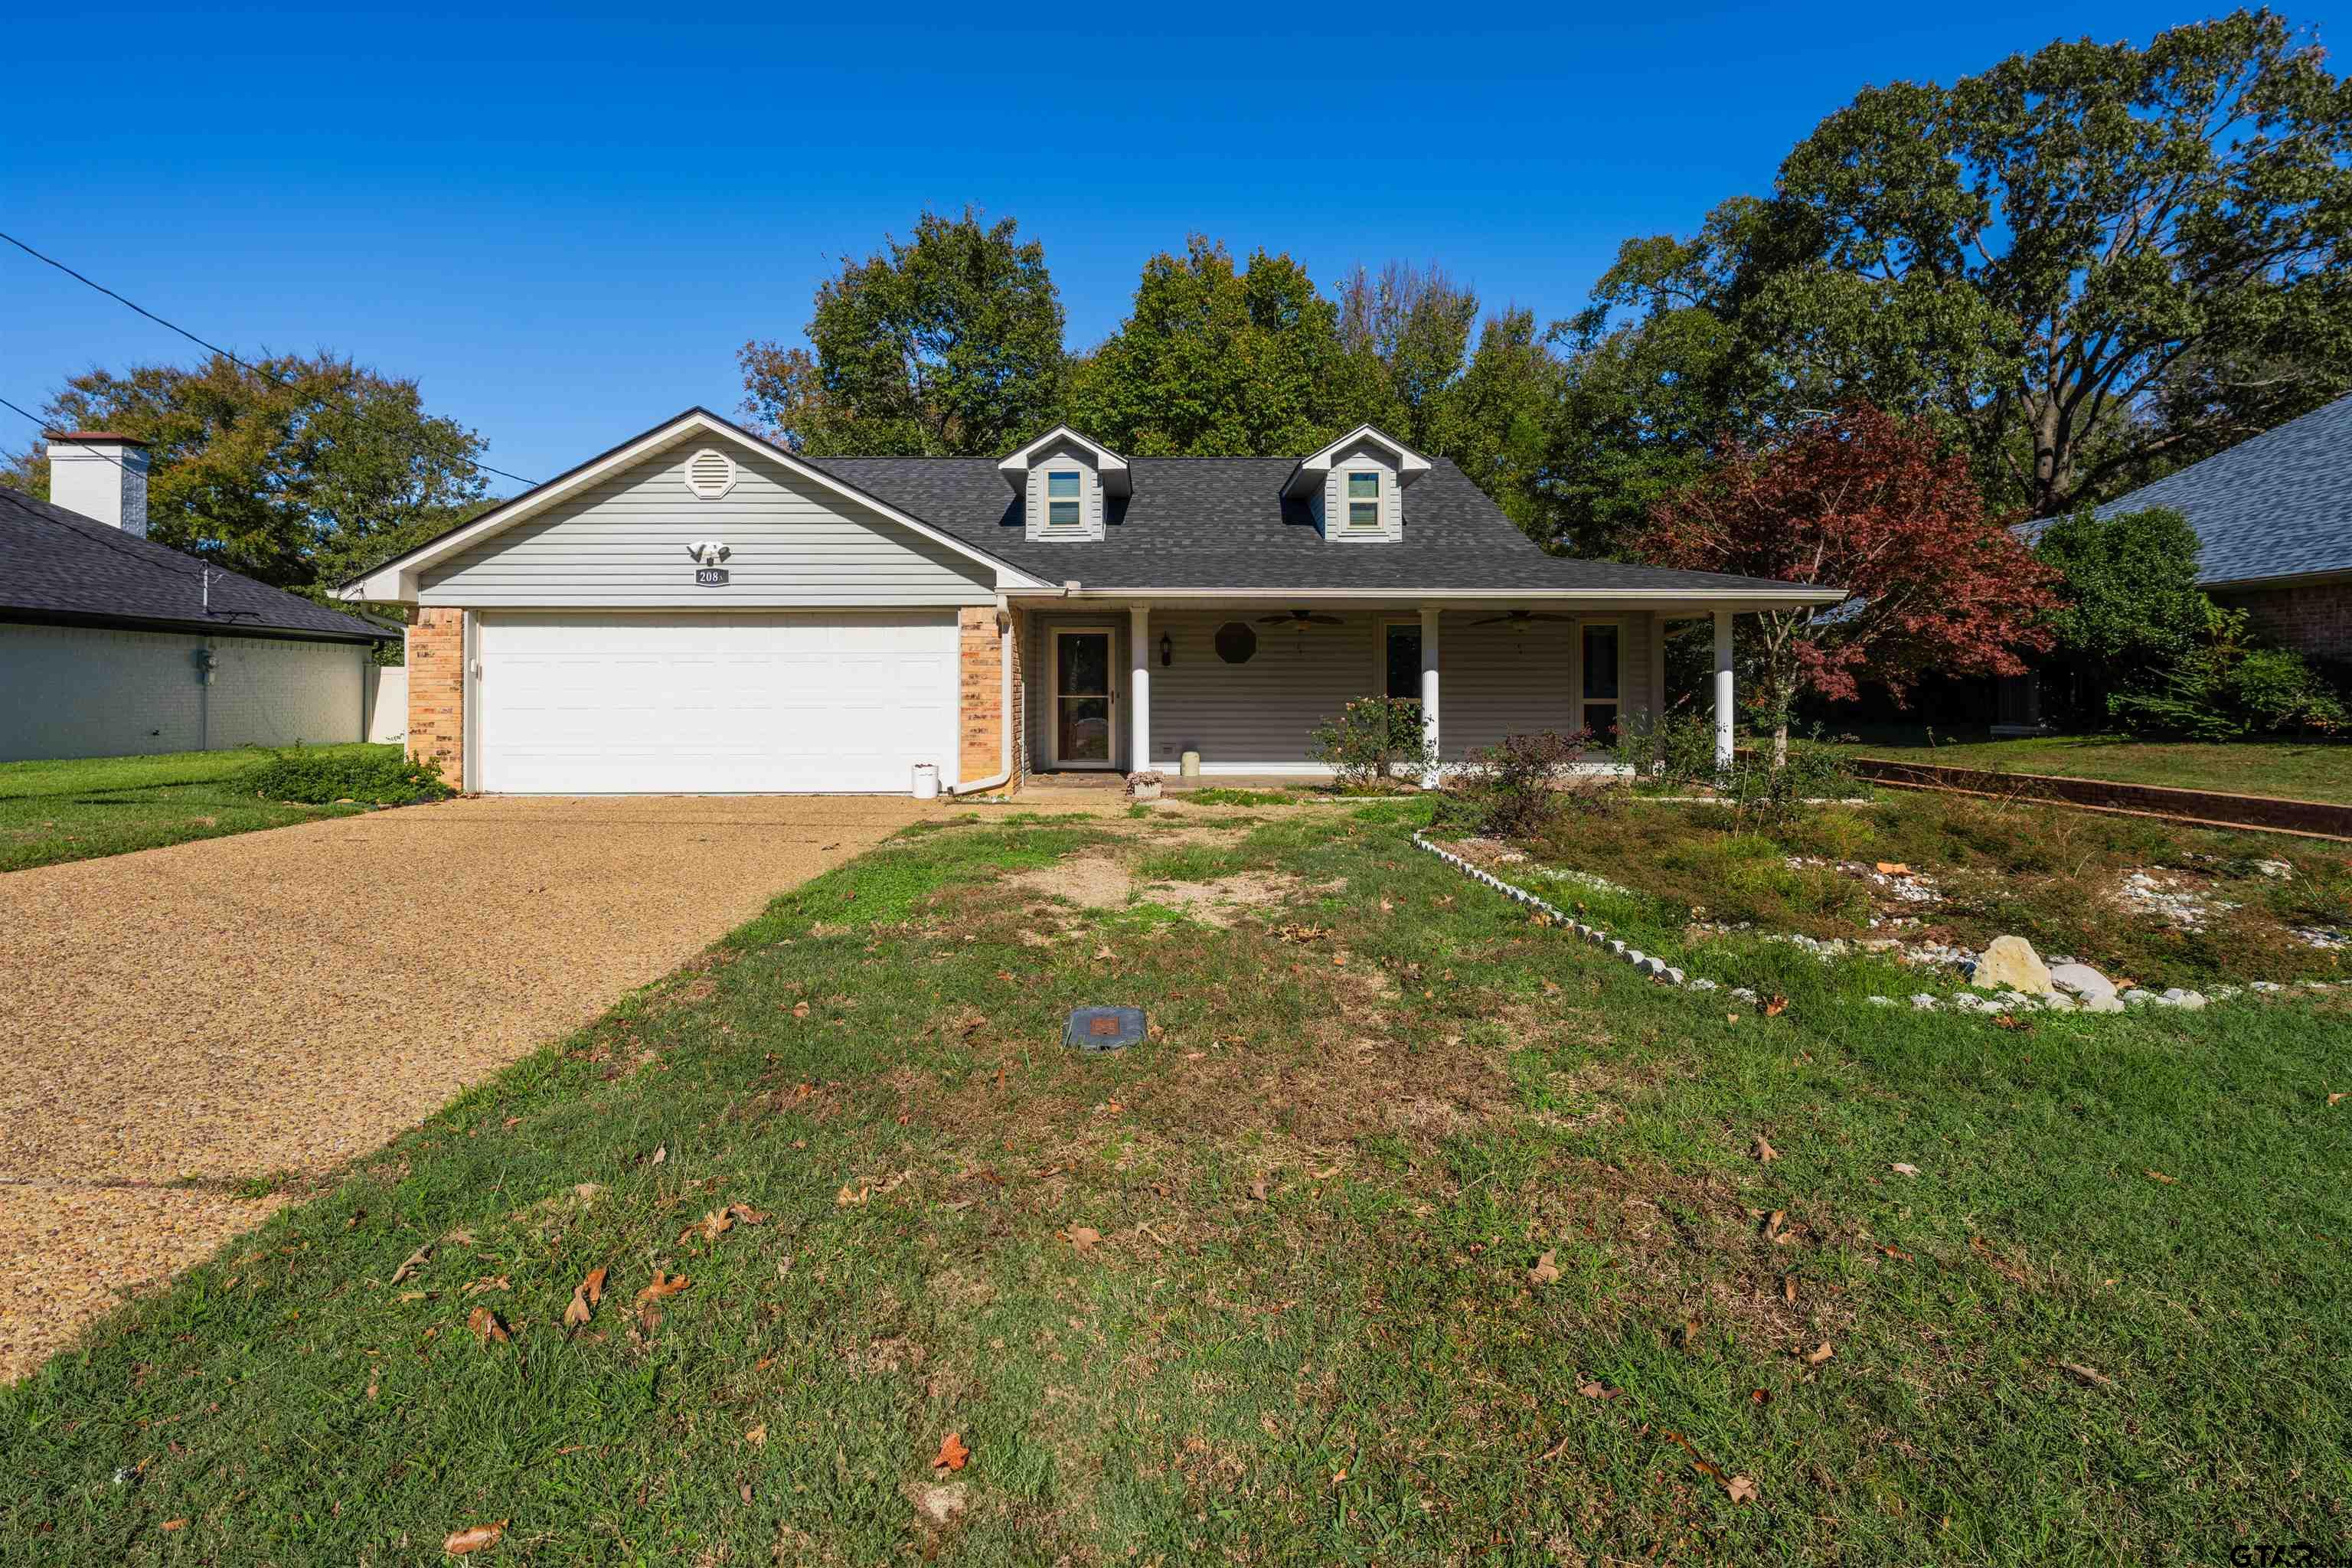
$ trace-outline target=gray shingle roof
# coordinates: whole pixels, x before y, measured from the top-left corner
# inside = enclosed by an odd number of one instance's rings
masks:
[[[2352,571],[2352,396],[2347,396],[2179,471],[2098,509],[2101,517],[2159,506],[2180,511],[2200,538],[2200,581],[2210,584]]]
[[[235,633],[265,632],[330,640],[385,640],[398,633],[220,568],[213,568],[207,615],[203,561],[179,551],[118,530],[10,487],[0,485],[0,619],[132,624]]]
[[[1451,461],[1441,458],[1404,492],[1405,538],[1396,542],[1332,543],[1320,537],[1306,503],[1283,500],[1280,489],[1297,464],[1294,458],[1129,458],[1134,494],[1108,501],[1103,541],[1029,542],[1019,506],[992,458],[829,458],[806,460],[875,497],[1052,584],[1076,579],[1089,589],[1355,590],[1409,593],[1528,591],[1789,589],[1790,584],[1549,555],[1534,543]]]

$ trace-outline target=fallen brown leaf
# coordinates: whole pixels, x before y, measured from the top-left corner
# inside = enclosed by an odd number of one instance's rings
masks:
[[[682,1243],[690,1239],[711,1241],[733,1226],[734,1221],[731,1213],[725,1209],[709,1211],[702,1218],[680,1232],[678,1239]]]
[[[1780,1157],[1777,1151],[1761,1133],[1754,1135],[1753,1154],[1759,1163],[1768,1163],[1775,1161]]]
[[[1695,1352],[1703,1331],[1703,1325],[1699,1316],[1693,1314],[1687,1318],[1677,1332],[1676,1340],[1677,1347],[1686,1352]]]
[[[1623,1391],[1596,1381],[1588,1381],[1580,1385],[1578,1391],[1580,1395],[1588,1399],[1606,1401],[1621,1397]]]
[[[2151,1169],[2147,1169],[2143,1173],[2148,1177],[2160,1183],[2168,1184],[2175,1184],[2178,1179]]]
[[[741,1203],[730,1204],[726,1212],[737,1222],[748,1226],[756,1226],[765,1223],[770,1216],[763,1212],[755,1210]]]
[[[970,1451],[961,1441],[958,1433],[951,1432],[945,1436],[932,1463],[935,1469],[960,1471],[968,1464]]]
[[[1734,1475],[1726,1483],[1726,1489],[1728,1499],[1736,1504],[1756,1501],[1759,1495],[1759,1488],[1751,1479],[1745,1476]]]
[[[488,1306],[478,1306],[468,1314],[467,1326],[484,1345],[492,1342],[508,1342],[510,1338],[509,1328],[500,1315]]]
[[[2352,1097],[2352,1091],[2333,1091],[2327,1094],[2327,1103],[2331,1108],[2348,1097]]]
[[[837,1192],[835,1201],[837,1206],[848,1206],[865,1204],[872,1197],[872,1190],[870,1186],[854,1188],[848,1184],[844,1184]]]
[[[160,1529],[166,1531],[177,1531],[185,1527],[189,1521],[185,1517],[163,1521],[160,1525]]]
[[[1766,999],[1762,1005],[1762,1013],[1768,1017],[1779,1016],[1787,1010],[1788,1000],[1784,995],[1775,994]]]
[[[1808,1365],[1818,1367],[1832,1358],[1834,1354],[1833,1346],[1828,1342],[1824,1341],[1813,1351],[1807,1353],[1803,1359]]]
[[[430,1257],[435,1244],[427,1243],[415,1249],[397,1268],[387,1283],[396,1286],[415,1274]]]
[[[1915,1255],[1889,1245],[1880,1244],[1877,1248],[1880,1253],[1892,1259],[1902,1260],[1912,1260]]]
[[[756,1447],[764,1446],[767,1436],[767,1429],[764,1424],[756,1424],[745,1432],[745,1440],[751,1446]]]
[[[1909,1163],[1897,1162],[1892,1164],[1890,1169],[1895,1173],[1915,1177],[1919,1174],[1918,1168]]]
[[[2069,1361],[2060,1361],[2057,1364],[2066,1373],[2087,1386],[2098,1388],[2111,1388],[2116,1385],[2114,1379],[2087,1365]]]
[[[1894,875],[1910,875],[1911,868],[1906,863],[1880,861],[1875,863],[1875,868],[1880,874]]]
[[[481,1277],[464,1286],[461,1295],[471,1296],[495,1291],[503,1291],[510,1289],[510,1277],[504,1275]]]
[[[1262,1174],[1254,1178],[1248,1186],[1248,1194],[1251,1199],[1260,1202],[1268,1201],[1268,1178]]]
[[[608,1273],[607,1267],[599,1267],[584,1277],[575,1289],[562,1320],[567,1328],[582,1327],[593,1320],[594,1307],[600,1302]]]
[[[1080,1226],[1070,1227],[1065,1234],[1076,1250],[1083,1255],[1101,1241],[1100,1233],[1091,1227]]]
[[[509,1521],[504,1519],[491,1523],[474,1526],[453,1532],[445,1539],[444,1552],[450,1556],[461,1556],[488,1548],[499,1541]]]
[[[655,1270],[652,1282],[636,1293],[635,1300],[641,1303],[676,1294],[688,1289],[691,1283],[690,1278],[683,1275],[670,1276],[658,1268]]]
[[[1557,1265],[1555,1250],[1549,1249],[1542,1253],[1533,1267],[1528,1269],[1528,1278],[1532,1284],[1546,1285],[1557,1282],[1562,1275]]]
[[[1798,1289],[1796,1278],[1791,1274],[1783,1276],[1781,1291],[1784,1302],[1788,1305],[1794,1306],[1797,1300]]]
[[[810,1005],[805,1000],[795,1004],[791,1011],[793,1016],[797,1019],[804,1019],[810,1016],[812,1010]]]

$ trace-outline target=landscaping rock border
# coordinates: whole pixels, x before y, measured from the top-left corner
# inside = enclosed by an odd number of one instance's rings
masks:
[[[1991,1019],[2005,1014],[2037,1010],[2093,1013],[2125,1012],[2134,1004],[2194,1010],[2245,994],[2276,994],[2297,989],[2325,994],[2336,988],[2335,982],[2302,981],[2291,986],[2271,982],[2253,982],[2250,987],[2219,985],[2210,995],[2174,986],[2160,993],[2135,987],[2123,988],[2105,1005],[2089,1005],[2063,992],[2033,996],[2013,989],[1990,996],[1965,993],[1948,999],[1922,992],[1906,999],[1914,1010],[1966,1012]],[[1580,938],[1622,960],[1656,982],[1695,991],[1717,991],[1752,1003],[1761,998],[1749,987],[1725,987],[1717,980],[1693,976],[1576,918],[1535,893],[1498,878],[1464,857],[1442,847],[1417,830],[1411,835],[1413,844],[1475,880],[1547,916]],[[1898,999],[1874,994],[1863,999],[1867,1005],[1900,1006]],[[2076,967],[2071,960],[2061,960],[2062,967]]]

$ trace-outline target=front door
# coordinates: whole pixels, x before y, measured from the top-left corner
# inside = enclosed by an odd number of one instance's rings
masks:
[[[1115,689],[1112,684],[1112,632],[1107,628],[1056,628],[1054,635],[1050,723],[1053,761],[1056,767],[1106,769],[1113,767]]]

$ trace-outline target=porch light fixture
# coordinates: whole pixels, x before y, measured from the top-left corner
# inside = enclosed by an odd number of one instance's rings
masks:
[[[1172,639],[1169,632],[1163,631],[1159,643],[1160,662],[1163,668],[1172,665]]]

